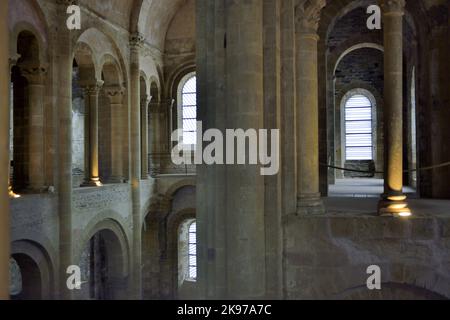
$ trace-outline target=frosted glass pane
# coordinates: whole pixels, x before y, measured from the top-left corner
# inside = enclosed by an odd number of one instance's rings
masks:
[[[195,93],[196,91],[196,78],[195,76],[191,78],[185,83],[185,84],[183,88],[183,94],[188,93]]]
[[[353,122],[347,122],[346,125],[346,134],[364,134],[362,133],[372,134],[372,122],[370,121],[355,121]]]
[[[196,132],[191,132],[187,131],[189,132],[183,132],[183,144],[190,145],[194,145],[196,144],[196,140],[197,136]]]
[[[362,134],[360,135],[347,135],[346,142],[347,147],[372,147],[372,135],[370,134]]]
[[[197,108],[195,107],[190,107],[184,106],[183,109],[183,119],[196,119],[197,117]]]
[[[372,120],[372,110],[369,106],[369,108],[363,107],[365,108],[347,108],[346,111],[346,121],[363,120]]]
[[[349,160],[372,160],[372,148],[370,147],[362,148],[348,147],[346,150],[346,159]]]
[[[183,103],[182,101],[183,106],[196,106],[197,104],[197,100],[196,93],[191,93],[189,94],[183,94]]]

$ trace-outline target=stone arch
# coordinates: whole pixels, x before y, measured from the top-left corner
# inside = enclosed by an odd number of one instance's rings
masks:
[[[159,81],[155,76],[152,76],[150,79],[150,95],[152,98],[152,102],[160,102],[161,98],[161,94],[160,96],[161,91]]]
[[[85,30],[76,40],[75,47],[77,47],[79,43],[82,43],[89,47],[92,55],[95,68],[95,74],[97,79],[101,79],[101,74],[104,63],[113,60],[117,65],[121,76],[121,80],[124,85],[128,81],[127,68],[121,51],[112,37],[108,33],[93,27],[92,27]]]
[[[120,64],[115,57],[109,54],[106,54],[100,58],[100,69],[102,73],[102,76],[104,80],[104,85],[107,86],[113,85],[120,86],[124,83],[123,78],[123,72],[121,68]]]
[[[120,222],[119,218],[114,214],[104,214],[93,220],[84,228],[87,230],[81,238],[80,244],[86,244],[92,237],[94,235],[100,231],[105,230],[109,230],[114,233],[118,240],[124,257],[123,261],[120,265],[121,272],[125,277],[129,272],[130,248],[128,238],[125,231],[123,227],[124,222]],[[82,247],[80,247],[77,254],[75,256],[75,260],[79,260],[81,253]]]
[[[191,178],[187,178],[179,181],[178,181],[170,186],[165,193],[165,197],[171,199],[172,199],[176,192],[185,187],[190,186],[195,188],[196,186],[196,184],[195,179]]]
[[[20,56],[18,49],[18,42],[21,35],[28,33],[34,38],[36,42],[33,53],[38,54],[34,57],[33,62],[39,65],[46,65],[48,61],[48,53],[47,42],[35,27],[35,26],[28,22],[18,22],[14,27],[10,39],[10,57],[14,60],[19,60]]]
[[[98,72],[99,66],[95,59],[94,53],[92,48],[87,44],[83,42],[78,42],[73,52],[73,59],[78,67],[80,71],[80,83],[87,83],[93,81],[100,80],[102,76],[98,77]]]
[[[191,206],[179,208],[173,210],[172,204],[176,195],[179,191],[190,187],[195,188],[195,181],[192,179],[184,179],[171,185],[161,198],[159,207],[155,208],[144,218],[142,244],[144,267],[143,266],[144,288],[144,297],[147,299],[173,299],[177,297],[178,283],[177,257],[178,233],[178,226],[183,220],[195,218],[195,208]]]
[[[196,73],[196,66],[194,62],[190,61],[189,61],[184,64],[183,64],[179,67],[168,77],[166,86],[165,86],[167,91],[166,94],[167,97],[171,97],[174,99],[178,99],[178,89],[180,85],[180,84],[185,77],[190,74]]]
[[[130,249],[126,234],[120,223],[114,219],[108,218],[95,223],[95,225],[93,220],[87,227],[87,231],[82,237],[80,242],[82,246],[78,251],[74,258],[79,265],[83,265],[83,259],[86,259],[85,253],[90,251],[89,258],[98,261],[100,258],[95,257],[98,253],[102,260],[106,260],[100,269],[106,269],[106,273],[99,276],[107,279],[103,280],[104,290],[100,299],[123,299],[127,297],[126,293],[128,285],[128,279],[130,271]],[[92,245],[97,246],[92,242],[98,240],[102,241],[100,247],[104,247],[104,251],[100,253],[94,250],[94,259],[92,256]],[[94,275],[90,274],[89,282],[92,283],[97,276],[94,270]],[[89,297],[94,298],[100,298],[97,296],[92,296],[92,290]],[[84,296],[81,298],[86,298],[86,293],[83,291]]]
[[[22,31],[29,31],[37,38],[40,58],[40,63],[46,63],[48,60],[48,27],[45,15],[40,6],[36,0],[26,0],[24,1],[13,1],[10,3],[9,12],[10,42],[10,57],[16,57],[17,52],[15,50],[18,37]]]
[[[28,240],[17,240],[12,243],[11,250],[11,257],[18,263],[22,276],[22,291],[17,297],[13,297],[13,299],[26,300],[47,300],[53,297],[54,284],[54,266],[46,249],[36,242]]]
[[[358,43],[350,46],[345,49],[344,51],[340,52],[336,55],[338,57],[334,60],[335,59],[330,59],[330,66],[332,67],[333,73],[334,75],[339,64],[345,57],[347,55],[357,50],[366,48],[370,48],[378,50],[382,52],[384,52],[384,47],[381,45],[377,43],[366,42],[364,43]]]
[[[178,298],[179,290],[179,267],[178,262],[179,256],[178,247],[180,228],[184,221],[189,220],[196,220],[196,212],[195,208],[187,208],[170,214],[167,220],[167,260],[168,264],[167,269],[168,272],[165,274],[165,278],[168,283],[167,290],[170,286],[171,292],[167,292],[169,297],[176,299]]]
[[[154,45],[160,49],[163,50],[165,36],[170,23],[174,15],[184,1],[182,0],[167,0],[163,2],[156,0],[135,0],[132,12],[131,14],[130,29],[132,33],[139,33],[143,35]]]

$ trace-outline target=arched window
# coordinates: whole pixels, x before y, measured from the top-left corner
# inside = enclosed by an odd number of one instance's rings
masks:
[[[195,147],[196,143],[197,133],[197,98],[196,93],[197,89],[196,77],[195,73],[190,73],[184,77],[180,83],[179,97],[178,120],[179,127],[183,132],[183,145],[186,147]]]
[[[356,94],[347,100],[345,107],[345,148],[346,160],[350,161],[353,160],[373,160],[373,134],[372,103],[367,96],[360,94]]]
[[[198,279],[197,278],[197,234],[196,221],[195,221],[190,224],[189,228],[188,237],[188,251],[189,249],[188,258],[188,266],[189,279],[194,280]]]
[[[178,236],[178,282],[180,289],[186,282],[196,282],[197,278],[197,234],[196,219],[187,219],[182,222],[179,227]]]

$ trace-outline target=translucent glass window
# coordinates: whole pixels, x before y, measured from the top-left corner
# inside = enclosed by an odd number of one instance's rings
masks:
[[[363,95],[355,95],[346,102],[345,109],[345,134],[346,160],[373,160],[373,144],[372,121],[372,105],[369,99]]]
[[[196,76],[192,76],[184,85],[182,91],[182,118],[183,140],[183,145],[196,145],[197,117],[197,107],[196,84]]]
[[[188,264],[188,268],[189,278],[193,280],[197,280],[197,235],[196,222],[193,222],[189,227],[188,238],[189,236],[188,243],[188,251],[189,249],[188,256],[188,260],[189,258]]]

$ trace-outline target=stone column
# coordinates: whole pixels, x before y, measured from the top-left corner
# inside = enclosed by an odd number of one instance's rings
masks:
[[[380,2],[383,14],[384,30],[384,110],[385,136],[385,174],[384,178],[385,182],[384,193],[379,204],[379,214],[391,216],[409,216],[411,213],[407,206],[406,197],[403,193],[403,28],[403,20],[405,0],[381,0]]]
[[[9,299],[9,270],[10,248],[10,213],[8,192],[9,152],[9,100],[10,90],[9,86],[10,80],[9,63],[8,61],[9,51],[8,1],[0,1],[0,107],[0,174],[1,180],[0,191],[0,300],[4,300]]]
[[[161,104],[159,116],[160,116],[160,140],[161,146],[160,144],[160,149],[162,153],[170,153],[172,148],[171,135],[174,130],[173,125],[173,111],[175,100],[170,98]]]
[[[130,58],[131,62],[130,77],[130,93],[131,97],[130,116],[130,133],[131,171],[130,175],[132,191],[133,232],[133,249],[131,279],[131,296],[134,300],[142,298],[141,269],[141,226],[142,228],[141,217],[140,185],[141,175],[141,139],[140,135],[141,131],[140,100],[140,53],[144,39],[140,34],[132,34],[130,41]]]
[[[266,269],[265,212],[264,208],[265,198],[264,176],[260,173],[260,165],[227,165],[226,169],[225,192],[227,198],[226,209],[226,247],[227,261],[226,265],[227,275],[227,298],[234,299],[263,299],[266,295]],[[227,38],[226,53],[226,85],[227,128],[260,129],[264,126],[263,67],[263,0],[248,0],[246,1],[231,1],[225,2],[226,31]]]
[[[103,85],[103,81],[97,81],[94,83],[85,85],[84,87],[86,106],[88,116],[85,125],[87,136],[85,136],[85,145],[87,142],[89,147],[85,148],[88,156],[84,158],[87,160],[86,167],[86,180],[82,186],[101,186],[99,174],[99,149],[98,116],[98,106],[99,92]]]
[[[44,157],[44,88],[45,90],[44,84],[46,72],[46,69],[40,66],[26,65],[20,66],[22,75],[28,80],[28,99],[30,112],[28,137],[29,141],[29,153],[28,168],[29,182],[28,189],[31,191],[39,192],[43,191],[45,182]]]
[[[140,106],[141,104],[141,165],[142,169],[141,174],[143,180],[148,179],[149,168],[148,167],[148,152],[149,148],[148,143],[148,109],[150,100],[148,96],[146,95],[141,97]]]
[[[74,261],[73,242],[72,209],[72,113],[72,69],[73,65],[72,46],[72,34],[67,28],[61,28],[52,32],[52,36],[56,45],[53,48],[55,73],[57,77],[56,85],[53,88],[57,94],[57,123],[58,123],[56,135],[57,139],[57,150],[58,168],[57,183],[58,205],[59,229],[59,290],[59,298],[68,300],[73,298],[74,291],[68,289],[66,284],[67,278],[67,268],[78,263]],[[73,4],[73,0],[57,0],[58,5],[57,10],[58,14],[57,23],[61,26],[65,26],[67,14],[66,15],[67,6]]]
[[[123,183],[124,179],[123,168],[123,135],[125,134],[123,131],[123,109],[124,89],[120,86],[116,86],[112,87],[109,87],[105,90],[110,101],[111,115],[111,135],[112,139],[111,144],[112,152],[112,175],[109,182],[112,183]]]
[[[159,174],[159,162],[161,150],[160,149],[160,122],[161,104],[157,102],[150,102],[149,108],[150,122],[151,139],[149,140],[150,152],[150,163],[151,161],[150,172],[151,176],[155,176],[155,175]]]
[[[318,102],[318,54],[317,47],[319,38],[317,34],[317,30],[320,17],[320,13],[325,4],[324,0],[312,2],[311,1],[301,0],[296,9],[296,38],[297,104],[297,161],[298,167],[297,186],[298,184],[297,214],[320,214],[324,213],[324,208],[319,189],[319,125]]]

